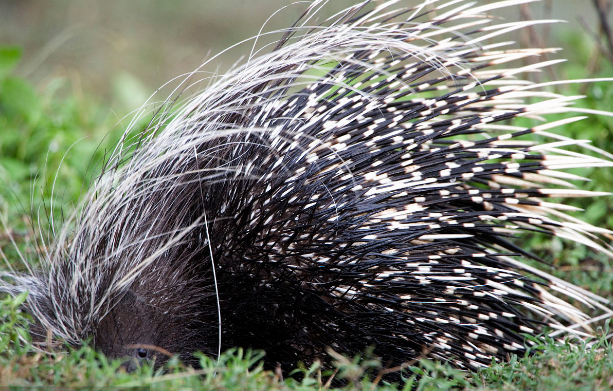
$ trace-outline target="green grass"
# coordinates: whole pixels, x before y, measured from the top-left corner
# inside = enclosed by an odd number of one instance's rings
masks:
[[[87,346],[56,353],[37,353],[32,346],[27,329],[27,318],[18,308],[25,299],[23,295],[15,299],[6,298],[0,302],[0,351],[5,353],[0,354],[0,389],[45,388],[54,387],[58,389],[175,390],[320,390],[334,389],[332,379],[345,381],[344,390],[409,390],[413,388],[419,390],[546,390],[567,391],[609,389],[613,386],[613,353],[610,341],[600,337],[589,350],[581,343],[557,344],[550,340],[537,342],[532,355],[521,358],[513,356],[508,363],[492,365],[488,368],[476,373],[461,372],[439,362],[424,360],[405,369],[405,384],[387,384],[378,378],[380,363],[376,360],[356,358],[352,360],[335,354],[337,371],[324,371],[316,364],[309,368],[299,367],[291,378],[283,379],[274,371],[264,371],[262,364],[263,352],[254,352],[237,349],[225,352],[218,361],[201,355],[201,369],[186,368],[177,360],[173,359],[161,370],[156,371],[150,366],[144,366],[129,374],[120,369],[120,360],[110,361]]]
[[[115,144],[123,131],[116,116],[92,97],[75,96],[67,79],[54,79],[41,88],[13,75],[20,59],[20,49],[12,47],[0,47],[0,241],[1,256],[13,267],[20,268],[20,252],[31,264],[36,264],[38,253],[45,244],[36,237],[48,238],[51,218],[60,227],[63,213],[69,213],[98,171],[98,164]],[[318,366],[298,368],[294,377],[283,379],[274,371],[262,370],[262,353],[237,350],[225,353],[219,361],[201,357],[202,370],[187,368],[176,360],[171,360],[164,371],[154,371],[152,367],[143,367],[131,375],[119,370],[119,361],[110,361],[87,346],[76,350],[63,348],[54,353],[38,353],[32,346],[27,329],[27,319],[18,306],[25,298],[13,298],[3,298],[0,302],[0,387],[21,388],[169,389],[211,389],[236,390],[255,389],[304,390],[331,389],[338,379],[346,383],[345,389],[380,390],[397,388],[379,380],[380,364],[376,359],[335,357],[337,371],[323,371]],[[498,364],[476,373],[461,372],[438,362],[423,360],[405,369],[406,381],[400,388],[426,390],[466,389],[471,390],[579,390],[608,389],[613,387],[613,355],[610,342],[601,337],[590,350],[580,343],[558,345],[550,341],[538,341],[532,355],[522,358],[512,357],[508,363]],[[556,267],[551,271],[562,278],[612,299],[613,267],[610,260],[579,245],[537,235],[525,237],[526,246]],[[571,137],[592,140],[594,145],[613,152],[613,119],[593,115],[590,119],[569,125],[559,132]],[[568,95],[584,94],[589,97],[580,102],[581,107],[610,111],[613,100],[613,82],[565,86],[563,92]],[[586,210],[578,216],[598,226],[613,228],[613,204],[610,198],[571,201]],[[589,190],[610,191],[613,183],[613,170],[600,168],[574,171],[592,179],[590,183],[578,185]],[[583,78],[586,64],[578,62],[559,68],[559,78]],[[605,77],[613,74],[610,64],[603,63],[599,72],[590,77]],[[580,37],[573,37],[575,47],[587,47]]]

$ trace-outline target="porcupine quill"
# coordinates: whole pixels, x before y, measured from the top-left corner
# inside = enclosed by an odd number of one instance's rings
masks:
[[[416,358],[426,349],[431,357],[448,361],[460,368],[478,368],[526,350],[525,334],[538,335],[547,329],[586,337],[593,319],[563,299],[571,299],[611,317],[610,302],[525,263],[536,258],[511,240],[525,231],[540,232],[578,242],[613,257],[611,249],[598,235],[611,232],[566,215],[577,208],[546,199],[606,195],[575,189],[571,181],[586,179],[560,170],[579,167],[611,166],[611,155],[588,145],[587,140],[572,140],[549,130],[583,118],[579,116],[526,128],[512,123],[515,118],[540,118],[548,113],[600,113],[571,106],[575,98],[547,91],[548,85],[583,81],[566,81],[538,84],[521,79],[524,74],[555,65],[558,59],[517,66],[518,61],[556,51],[552,49],[521,49],[498,39],[507,32],[550,21],[494,22],[487,12],[531,1],[515,0],[479,5],[469,1],[361,2],[317,25],[312,24],[325,1],[314,1],[270,53],[258,53],[177,108],[165,107],[136,138],[128,129],[76,213],[70,217],[43,258],[44,268],[36,272],[3,274],[0,290],[13,295],[29,290],[26,307],[36,320],[32,332],[42,339],[47,331],[75,346],[88,339],[107,356],[164,361],[164,350],[192,363],[195,350],[211,355],[235,346],[265,349],[267,362],[291,368],[298,361],[325,360],[325,348],[353,355],[372,345],[386,363],[397,364]],[[600,154],[597,158],[563,149],[577,144]],[[530,135],[542,135],[551,141],[540,143],[528,140]]]

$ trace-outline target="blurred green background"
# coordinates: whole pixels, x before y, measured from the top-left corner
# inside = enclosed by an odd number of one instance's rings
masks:
[[[194,70],[207,59],[236,43],[256,35],[266,22],[265,32],[290,26],[308,5],[308,1],[276,0],[103,0],[0,0],[0,43],[23,46],[23,59],[17,73],[41,88],[58,76],[71,79],[75,94],[92,94],[108,103],[110,109],[123,112],[124,106],[138,108],[153,91],[175,77]],[[519,6],[493,12],[510,21],[534,18],[566,19],[570,22],[536,29],[532,37],[522,37],[512,33],[503,39],[529,39],[543,45],[566,46],[561,56],[572,57],[577,54],[566,38],[569,33],[583,31],[579,18],[583,18],[591,26],[596,26],[596,14],[589,0],[551,0],[527,5],[530,14],[522,14]],[[242,56],[249,54],[252,46],[248,44],[226,53],[206,66],[202,70],[223,72]],[[330,15],[357,1],[351,0],[331,0],[321,15]],[[495,3],[491,0],[484,0],[477,4]],[[258,47],[268,40],[263,37]],[[406,4],[418,4],[410,0]]]

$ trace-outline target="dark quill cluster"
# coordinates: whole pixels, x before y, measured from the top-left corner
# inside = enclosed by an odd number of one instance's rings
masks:
[[[483,4],[432,0],[423,2],[361,2],[317,26],[313,16],[325,1],[316,1],[268,54],[255,55],[187,102],[159,114],[143,133],[128,132],[108,161],[104,172],[47,255],[47,267],[39,273],[5,275],[0,290],[14,294],[29,289],[27,307],[37,320],[34,331],[44,336],[47,330],[74,345],[87,339],[109,356],[131,356],[138,360],[178,353],[187,362],[195,350],[212,355],[235,346],[265,349],[267,362],[289,368],[297,362],[324,359],[326,347],[352,355],[372,345],[387,364],[401,364],[429,351],[432,357],[450,361],[460,368],[477,368],[526,350],[525,334],[537,335],[547,328],[565,332],[589,332],[590,318],[565,300],[573,298],[599,311],[611,313],[607,301],[524,263],[533,257],[513,241],[524,231],[536,231],[572,240],[613,255],[597,236],[607,231],[565,215],[575,209],[550,198],[604,195],[575,189],[571,182],[586,179],[559,170],[578,167],[611,166],[604,152],[595,150],[599,158],[565,150],[566,146],[586,144],[551,133],[551,129],[582,117],[524,127],[513,123],[518,116],[539,119],[550,113],[581,111],[568,103],[572,100],[521,78],[527,73],[555,64],[554,59],[523,66],[521,60],[554,50],[518,48],[501,36],[530,23],[493,23],[487,12],[525,1]],[[549,141],[537,144],[533,135],[545,136]]]

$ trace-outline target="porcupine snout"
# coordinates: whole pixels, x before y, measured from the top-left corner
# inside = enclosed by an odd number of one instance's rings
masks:
[[[175,291],[171,281],[167,287],[139,290],[138,286],[128,289],[116,299],[112,307],[96,325],[93,334],[93,345],[111,358],[121,358],[125,360],[122,367],[128,371],[133,371],[145,361],[151,362],[158,368],[174,355],[178,355],[186,364],[197,365],[193,352],[200,351],[213,355],[214,351],[208,351],[207,346],[214,346],[218,336],[214,319],[209,327],[200,319],[198,310],[195,306],[202,302],[195,291],[187,292],[179,286]]]
[[[95,334],[95,345],[108,356],[114,358],[126,358],[123,367],[128,371],[133,371],[145,360],[154,361],[156,365],[161,365],[172,353],[166,349],[175,350],[179,348],[176,344],[188,330],[180,331],[183,327],[177,316],[165,312],[148,303],[146,299],[130,289],[119,300],[112,310],[101,320]]]

